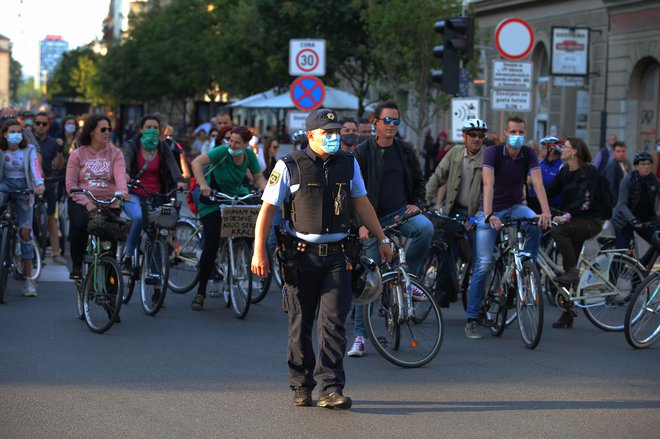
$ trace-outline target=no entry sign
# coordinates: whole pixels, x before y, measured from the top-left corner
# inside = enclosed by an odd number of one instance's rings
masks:
[[[310,111],[320,107],[323,103],[325,96],[325,89],[321,80],[313,76],[300,76],[294,80],[290,87],[290,97],[295,107],[303,111]]]
[[[524,20],[517,18],[508,18],[499,23],[495,31],[495,44],[498,51],[503,57],[512,60],[518,60],[527,56],[533,48],[534,40],[534,34],[530,25]]]
[[[320,76],[325,75],[325,40],[303,40],[291,39],[290,45],[289,74],[293,76],[303,75]]]

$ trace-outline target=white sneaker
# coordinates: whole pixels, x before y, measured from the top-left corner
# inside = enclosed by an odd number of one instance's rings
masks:
[[[30,279],[26,279],[24,283],[23,292],[22,291],[23,296],[28,297],[37,297],[37,292],[35,283]]]
[[[360,336],[356,336],[353,344],[351,348],[347,353],[347,356],[352,357],[360,357],[364,355],[365,351],[365,342],[364,337]]]
[[[53,263],[59,265],[67,265],[67,260],[62,255],[58,254],[52,257]]]

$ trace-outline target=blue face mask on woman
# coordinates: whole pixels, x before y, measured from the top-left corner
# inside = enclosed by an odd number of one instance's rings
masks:
[[[244,152],[244,150],[242,149],[235,150],[230,147],[228,149],[228,153],[232,156],[236,157],[242,155]]]
[[[322,149],[329,154],[332,155],[336,154],[340,147],[340,135],[337,133],[333,133],[331,134],[325,134],[323,143],[321,146]]]
[[[8,133],[7,139],[8,143],[13,144],[18,144],[22,141],[23,137],[22,133],[18,132],[19,133]]]

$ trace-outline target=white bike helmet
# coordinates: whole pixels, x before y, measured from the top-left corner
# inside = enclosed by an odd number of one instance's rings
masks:
[[[361,257],[359,262],[356,267],[352,270],[352,281],[353,303],[366,305],[374,301],[380,296],[382,287],[382,279],[380,271],[377,264],[371,259],[365,257]]]
[[[476,130],[485,131],[489,130],[485,122],[480,119],[469,119],[464,122],[462,130],[465,134],[465,132]]]

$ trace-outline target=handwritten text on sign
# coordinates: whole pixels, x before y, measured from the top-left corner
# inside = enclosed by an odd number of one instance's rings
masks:
[[[221,207],[222,222],[221,227],[221,237],[224,238],[231,236],[235,238],[247,237],[250,238],[254,237],[254,232],[255,224],[260,208],[259,206],[239,206],[231,207]]]

